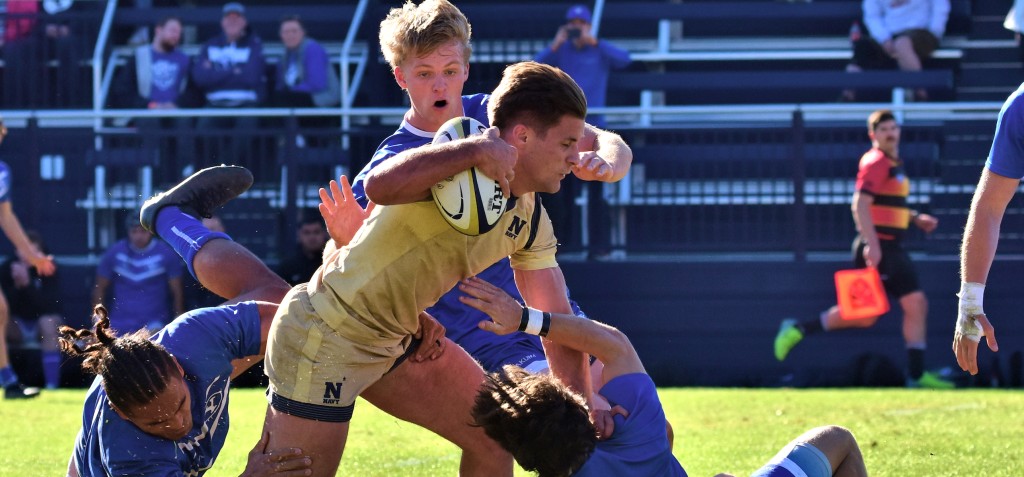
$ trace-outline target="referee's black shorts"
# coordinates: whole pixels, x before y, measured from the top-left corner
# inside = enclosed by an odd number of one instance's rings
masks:
[[[882,258],[877,267],[884,287],[888,295],[900,298],[920,289],[917,271],[909,255],[902,247],[899,241],[889,240],[880,240]],[[854,241],[852,248],[855,267],[860,268],[867,267],[862,254],[866,244],[859,235]]]

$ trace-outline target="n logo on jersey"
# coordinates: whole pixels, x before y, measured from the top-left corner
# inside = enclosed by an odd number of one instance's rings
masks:
[[[508,228],[505,233],[506,236],[513,239],[516,239],[520,233],[521,233],[527,222],[518,216],[517,215],[512,217],[512,220]]]
[[[343,386],[343,382],[325,382],[325,389],[323,397],[323,404],[338,404],[340,401],[341,391]]]

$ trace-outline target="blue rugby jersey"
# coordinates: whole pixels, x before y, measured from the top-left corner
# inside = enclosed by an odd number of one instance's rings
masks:
[[[999,115],[994,138],[986,164],[987,169],[1002,176],[1017,179],[1024,178],[1024,100],[1021,99],[1024,92],[1024,83],[1015,92],[1010,95],[1003,105]]]
[[[119,416],[109,405],[99,377],[95,379],[87,394],[83,411],[82,427],[76,438],[73,458],[81,477],[117,475],[174,476],[199,476],[211,467],[224,444],[229,425],[228,412],[228,396],[233,360],[258,354],[261,341],[261,325],[258,306],[252,301],[226,306],[198,309],[181,315],[152,338],[171,353],[185,371],[185,381],[190,392],[193,427],[184,438],[174,441],[146,434],[133,424]]]
[[[633,373],[615,377],[602,387],[599,393],[613,406],[620,405],[629,412],[628,417],[614,415],[615,429],[611,438],[598,442],[589,459],[573,475],[578,477],[595,476],[634,476],[683,477],[687,475],[670,448],[665,426],[666,418],[653,381],[646,373]]]
[[[479,329],[477,324],[490,318],[485,314],[461,303],[458,298],[462,293],[455,287],[442,297],[436,304],[426,310],[446,327],[446,336],[460,345],[488,371],[497,371],[505,364],[517,364],[524,367],[535,361],[546,359],[538,337],[521,333],[500,336]],[[381,143],[371,160],[354,179],[352,186],[356,199],[365,207],[367,200],[363,184],[369,171],[388,159],[403,151],[431,143],[435,132],[420,130],[403,121],[398,130]],[[508,258],[504,258],[476,276],[502,289],[519,301],[523,301],[514,281],[514,275]],[[462,96],[464,115],[475,118],[486,126],[490,125],[487,115],[488,93]],[[573,310],[577,315],[585,316],[573,301]]]
[[[10,195],[13,182],[9,166],[4,162],[0,160],[0,202],[9,202],[11,198]]]

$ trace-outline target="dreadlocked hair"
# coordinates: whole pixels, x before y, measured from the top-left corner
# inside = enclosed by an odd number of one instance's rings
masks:
[[[552,375],[532,374],[516,366],[506,365],[501,373],[490,373],[477,395],[472,412],[475,424],[483,428],[486,434],[506,449],[525,470],[537,472],[540,477],[558,477],[571,475],[585,463],[596,446],[596,430],[590,420],[585,400]]]
[[[86,371],[101,377],[104,388],[111,403],[116,407],[123,410],[146,404],[166,389],[170,377],[178,372],[175,360],[163,346],[150,340],[150,334],[145,328],[123,336],[117,336],[116,330],[111,329],[108,312],[104,306],[97,304],[93,310],[94,330],[82,329],[77,330],[61,325],[59,343],[62,351],[70,356],[83,356],[82,368]]]

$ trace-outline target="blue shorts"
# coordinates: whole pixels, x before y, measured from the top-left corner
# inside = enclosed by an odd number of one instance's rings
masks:
[[[832,477],[832,468],[828,459],[819,449],[808,443],[800,443],[782,449],[768,464],[753,473],[751,477]]]

